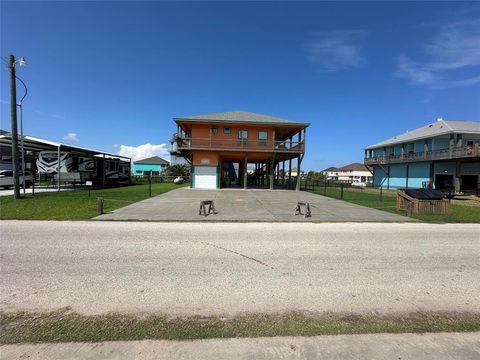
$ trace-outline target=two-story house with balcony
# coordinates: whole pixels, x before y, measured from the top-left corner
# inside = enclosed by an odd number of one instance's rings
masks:
[[[352,163],[338,168],[332,167],[324,170],[323,173],[327,181],[336,181],[346,183],[351,183],[362,182],[370,184],[373,182],[373,178],[371,168],[360,163]]]
[[[232,187],[249,188],[265,188],[269,189],[280,188],[299,188],[299,178],[292,178],[292,161],[296,162],[296,168],[300,169],[305,150],[305,141],[306,129],[310,124],[270,116],[241,111],[234,111],[221,113],[173,118],[178,127],[172,142],[172,153],[181,155],[191,164],[192,172],[192,188],[213,189]]]
[[[477,192],[480,187],[480,121],[469,121],[445,120],[440,118],[435,122],[422,127],[391,138],[365,148],[365,156],[364,163],[373,167],[374,179],[374,187],[394,188],[410,188],[433,187],[444,191],[461,192]]]

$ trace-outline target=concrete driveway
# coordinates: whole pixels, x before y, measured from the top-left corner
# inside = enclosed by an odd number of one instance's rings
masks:
[[[205,190],[181,188],[166,193],[116,210],[110,213],[96,217],[97,220],[133,220],[156,221],[264,221],[273,222],[278,221],[343,222],[347,221],[356,222],[400,222],[415,221],[410,218],[306,192],[283,190],[249,190],[237,189]],[[205,217],[198,215],[200,200],[213,200],[218,214]],[[307,219],[300,215],[293,216],[295,207],[298,201],[310,203],[312,216]]]

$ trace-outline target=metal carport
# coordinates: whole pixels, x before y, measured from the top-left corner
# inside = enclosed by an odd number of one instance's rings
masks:
[[[63,143],[42,139],[26,135],[22,137],[19,135],[19,145],[20,157],[21,159],[22,145],[24,150],[24,162],[34,165],[32,170],[35,170],[36,160],[40,151],[57,151],[59,160],[60,158],[60,151],[67,151],[73,154],[85,156],[100,157],[103,159],[103,176],[102,185],[105,186],[105,160],[106,158],[123,160],[129,162],[130,168],[131,170],[131,158],[115,154],[97,150],[75,146]],[[11,161],[12,153],[12,138],[10,133],[0,135],[0,160],[5,161]],[[61,179],[60,172],[58,170],[57,188],[60,190]],[[60,171],[60,160],[57,165]]]

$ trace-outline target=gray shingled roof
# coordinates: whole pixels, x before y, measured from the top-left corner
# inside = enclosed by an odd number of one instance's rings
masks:
[[[352,163],[336,169],[336,171],[340,171],[338,172],[345,171],[370,171],[370,169],[366,165],[359,163]]]
[[[189,116],[174,118],[174,120],[193,121],[201,121],[224,122],[230,122],[234,123],[243,122],[263,124],[267,124],[304,125],[308,126],[310,124],[301,122],[260,114],[243,111],[231,111],[229,112],[217,113],[202,115]]]
[[[365,149],[370,149],[392,145],[400,143],[409,142],[431,137],[455,133],[476,133],[480,134],[480,122],[476,121],[446,120],[440,119],[435,122],[383,141],[367,147]]]
[[[157,156],[153,156],[155,157],[152,157],[140,160],[134,162],[134,164],[169,164],[169,161]]]
[[[337,168],[332,166],[332,167],[327,168],[321,171],[322,172],[329,172],[337,170]]]

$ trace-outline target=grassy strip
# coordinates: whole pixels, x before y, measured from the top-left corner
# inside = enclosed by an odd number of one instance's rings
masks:
[[[84,189],[58,192],[48,192],[38,193],[34,196],[28,195],[24,198],[16,200],[11,196],[0,196],[0,219],[39,220],[78,220],[89,219],[97,215],[97,197],[103,197],[105,200],[105,211],[108,212],[141,200],[148,198],[149,194],[149,189],[147,184],[111,188],[91,190],[90,195],[88,190]],[[158,195],[179,187],[179,186],[172,183],[154,183],[152,186],[152,196]]]
[[[349,188],[344,188],[344,195],[343,200],[349,202],[401,215],[406,215],[406,211],[400,211],[396,209],[396,193],[391,191],[384,191],[381,201],[378,190],[365,189],[365,190]],[[412,217],[422,221],[432,223],[480,223],[480,207],[476,207],[460,205],[450,204],[450,210],[448,214],[419,214]],[[314,193],[337,199],[341,199],[341,191],[339,187],[327,187],[326,192],[321,188],[315,189]]]
[[[248,337],[301,336],[347,334],[384,333],[465,332],[480,331],[480,314],[419,312],[401,316],[371,316],[328,314],[313,316],[297,312],[282,314],[253,314],[227,318],[212,317],[208,318],[194,317],[170,319],[160,315],[139,316],[119,314],[112,314],[97,316],[87,316],[61,311],[37,314],[25,312],[15,313],[0,313],[0,344],[50,342],[72,342],[87,341],[91,342],[125,340],[160,339],[181,340],[219,338]]]

